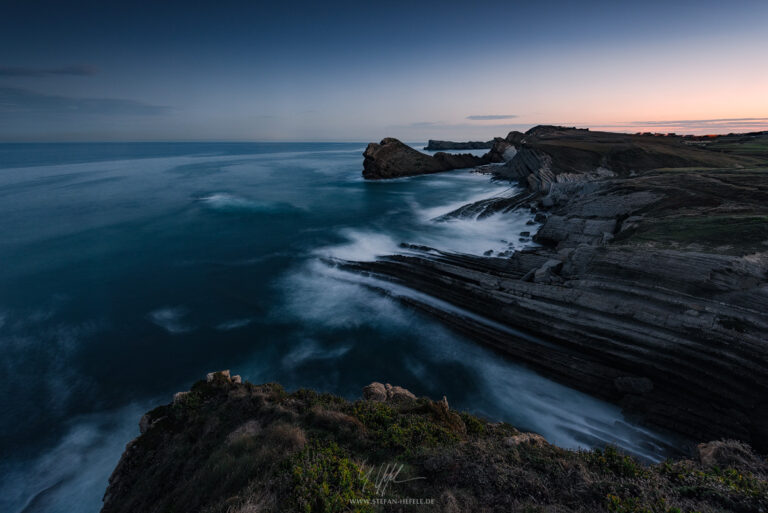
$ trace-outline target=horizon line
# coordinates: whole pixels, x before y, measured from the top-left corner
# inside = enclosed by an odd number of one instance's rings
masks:
[[[356,143],[365,144],[372,142],[376,142],[380,139],[342,139],[332,140],[298,139],[158,139],[73,140],[58,139],[44,140],[27,139],[23,140],[0,140],[0,144],[128,144],[151,143],[159,144],[210,143],[245,144],[288,143],[315,143],[319,144],[346,143],[352,144]],[[657,128],[675,128],[674,121],[667,125],[662,122],[657,125],[650,124],[646,125],[640,124],[650,122],[632,122],[637,124],[631,127],[622,125],[623,130],[609,130],[615,126],[609,123],[592,125],[567,123],[539,123],[530,125],[530,128],[541,126],[556,126],[604,132],[620,133],[630,135],[643,133],[674,134],[681,136],[744,134],[768,131],[768,126],[761,127],[762,129],[747,129],[743,131],[725,130],[695,131],[701,133],[696,133],[689,131],[662,131]],[[435,140],[449,140],[457,142],[474,139],[470,138],[434,139]],[[427,142],[432,137],[421,140],[413,140],[404,142],[418,143]],[[503,134],[495,137],[503,137],[507,134]],[[713,130],[720,127],[712,126]]]

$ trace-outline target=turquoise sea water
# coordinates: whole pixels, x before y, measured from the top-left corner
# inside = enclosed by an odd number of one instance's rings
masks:
[[[436,217],[472,200],[507,192],[511,186],[464,170],[384,182],[366,182],[361,179],[362,143],[140,143],[132,144],[0,144],[0,412],[0,511],[98,511],[108,477],[127,442],[137,435],[140,415],[211,371],[228,368],[253,382],[279,381],[289,389],[310,387],[356,399],[364,385],[375,380],[402,385],[420,395],[447,396],[451,405],[541,433],[552,442],[569,447],[590,447],[611,442],[653,460],[665,454],[665,439],[624,419],[619,409],[552,382],[443,328],[440,324],[368,289],[360,277],[343,273],[326,263],[326,257],[365,259],[400,251],[399,242],[423,244],[441,249],[479,254],[522,246],[518,232],[531,230],[528,213],[500,215],[483,220],[434,221]]]

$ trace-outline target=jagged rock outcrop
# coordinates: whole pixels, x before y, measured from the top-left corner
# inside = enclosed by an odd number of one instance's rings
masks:
[[[516,146],[505,139],[496,138],[490,150],[484,157],[491,163],[502,163],[510,161],[515,155],[517,151]]]
[[[768,174],[763,167],[750,168],[750,158],[696,148],[692,153],[681,149],[680,138],[608,134],[553,127],[537,127],[520,140],[521,149],[504,170],[517,169],[529,187],[523,196],[493,198],[465,206],[448,215],[478,217],[533,204],[541,228],[533,239],[542,246],[501,258],[452,254],[412,245],[408,255],[395,255],[368,262],[344,262],[344,268],[394,282],[473,313],[466,317],[404,294],[398,299],[433,315],[464,334],[504,352],[559,381],[622,405],[628,413],[698,441],[734,437],[768,451],[768,221]],[[684,165],[679,169],[648,170],[647,166]]]
[[[757,162],[754,158],[722,154],[684,144],[682,137],[660,137],[602,132],[593,132],[588,130],[553,126],[536,126],[524,134],[510,133],[506,140],[516,141],[517,153],[505,166],[496,170],[500,176],[521,181],[532,190],[547,193],[553,184],[590,181],[613,176],[625,177],[638,172],[662,168],[705,167],[717,168],[750,165]]]
[[[488,163],[486,159],[469,154],[452,154],[439,152],[432,156],[424,154],[393,138],[385,138],[379,144],[370,143],[364,152],[363,175],[365,179],[382,179],[403,177],[433,173],[455,169],[469,168]]]
[[[452,141],[434,140],[430,139],[424,150],[433,151],[455,150],[466,149],[489,149],[494,145],[494,140],[484,142],[480,141],[456,142]]]
[[[526,135],[518,131],[510,131],[505,138],[508,143],[517,148],[520,146],[525,136]]]

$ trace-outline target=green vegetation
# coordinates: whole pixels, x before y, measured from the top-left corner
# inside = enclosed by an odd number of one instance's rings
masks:
[[[641,224],[631,236],[633,241],[649,241],[664,244],[697,244],[707,247],[718,247],[731,246],[739,250],[767,250],[768,246],[761,243],[768,240],[768,216],[710,215],[712,216],[692,216],[668,217],[657,219],[651,219]]]
[[[706,467],[691,460],[670,461],[657,465],[646,465],[612,447],[591,451],[567,451],[502,423],[493,423],[449,409],[446,403],[423,399],[380,402],[348,400],[307,390],[288,393],[278,385],[236,384],[218,376],[211,382],[197,382],[188,394],[179,396],[173,404],[157,408],[148,413],[149,428],[128,448],[111,481],[104,513],[145,511],[166,513],[341,512],[398,511],[375,501],[408,498],[430,499],[430,503],[406,506],[408,511],[501,511],[665,513],[768,510],[768,463],[746,450],[745,463]],[[382,488],[382,475],[389,475],[388,486]]]
[[[743,135],[725,136],[714,139],[713,142],[707,145],[707,149],[720,152],[724,152],[733,154],[760,157],[768,157],[768,133],[767,135],[747,136]]]
[[[473,435],[482,434],[485,428],[485,424],[481,420],[476,417],[464,412],[460,414],[462,420],[466,426],[466,430],[468,434]]]
[[[373,511],[372,507],[363,501],[374,498],[373,485],[365,476],[361,468],[350,459],[336,444],[331,442],[325,445],[313,443],[291,459],[290,469],[293,480],[289,501],[292,505],[293,511],[309,513],[332,513],[350,511],[350,504],[356,504],[356,511],[363,512]]]
[[[621,454],[616,447],[608,446],[605,450],[597,449],[587,454],[587,460],[593,468],[602,473],[610,473],[618,476],[627,477],[639,477],[643,475],[644,470],[634,459],[627,455]]]
[[[442,446],[453,443],[458,440],[456,433],[452,432],[429,416],[423,415],[420,411],[408,412],[400,411],[384,403],[361,401],[354,404],[351,414],[360,420],[367,430],[369,435],[377,440],[379,447],[378,453],[385,452],[397,457],[404,456],[413,456],[419,453],[422,449],[435,446]]]

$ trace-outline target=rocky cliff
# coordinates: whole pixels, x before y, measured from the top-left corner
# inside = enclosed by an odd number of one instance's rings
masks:
[[[478,217],[512,209],[530,208],[542,225],[534,239],[542,246],[500,258],[451,254],[422,248],[424,254],[396,255],[369,262],[341,264],[347,269],[389,280],[461,308],[473,315],[460,315],[403,295],[401,300],[434,315],[457,330],[574,387],[621,404],[627,413],[699,441],[726,436],[748,441],[768,451],[768,170],[758,157],[685,147],[679,137],[629,136],[541,126],[520,138],[517,155],[501,169],[502,176],[520,179],[529,190],[515,198],[498,197],[466,206],[449,215]]]
[[[385,138],[379,144],[370,143],[364,152],[363,175],[365,179],[384,179],[435,173],[454,169],[475,167],[489,162],[489,160],[469,154],[452,154],[439,152],[432,156],[420,152],[394,138]]]
[[[494,140],[483,142],[479,141],[457,142],[453,141],[433,140],[429,139],[427,146],[423,149],[430,151],[458,150],[463,149],[491,149],[494,143]]]
[[[693,460],[668,461],[657,465],[646,465],[611,448],[592,451],[567,451],[550,444],[539,435],[520,432],[509,424],[491,422],[451,409],[445,396],[440,402],[418,397],[401,387],[374,383],[364,388],[363,399],[352,401],[303,389],[289,394],[278,384],[256,385],[231,378],[226,370],[194,384],[189,392],[176,394],[172,403],[154,409],[141,419],[141,436],[130,442],[109,481],[102,512],[144,513],[181,511],[190,513],[436,511],[455,513],[469,511],[677,512],[764,511],[768,506],[768,464],[744,444],[730,440],[700,444]]]
[[[508,141],[515,144],[518,152],[506,165],[496,170],[499,175],[511,179],[521,180],[532,190],[547,193],[552,184],[579,181],[588,181],[611,176],[626,177],[638,172],[664,168],[704,167],[709,168],[741,167],[760,164],[764,160],[744,155],[723,153],[685,144],[686,138],[676,136],[662,137],[651,135],[636,135],[602,132],[553,126],[538,126],[523,134],[515,131],[506,137]]]

